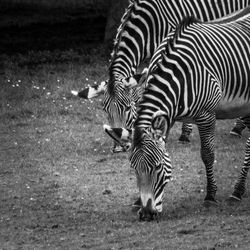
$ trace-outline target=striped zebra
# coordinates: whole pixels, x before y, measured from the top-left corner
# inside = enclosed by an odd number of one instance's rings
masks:
[[[175,121],[182,120],[193,121],[198,127],[201,144],[201,157],[206,168],[207,184],[207,191],[203,205],[212,205],[217,203],[215,196],[217,188],[214,176],[214,143],[216,119],[233,119],[239,116],[248,117],[246,125],[250,128],[250,7],[247,8],[221,21],[202,22],[192,17],[183,20],[166,46],[161,58],[150,65],[147,80],[147,86],[138,107],[138,115],[135,121],[133,130],[115,129],[105,126],[105,130],[109,133],[115,134],[117,138],[127,140],[132,139],[130,158],[131,167],[135,169],[141,200],[140,218],[144,220],[150,220],[162,210],[162,198],[165,185],[171,178],[171,164],[165,148],[168,134]],[[250,136],[246,144],[245,158],[240,175],[235,185],[231,199],[240,201],[245,191],[245,184],[248,170],[250,166]]]
[[[103,103],[103,108],[108,116],[108,121],[111,126],[125,126],[130,129],[136,116],[136,105],[142,94],[142,89],[138,88],[127,90],[126,83],[130,81],[130,77],[136,73],[140,64],[147,59],[151,58],[158,46],[167,35],[175,29],[184,16],[194,16],[203,21],[213,20],[227,15],[243,8],[249,5],[250,0],[163,0],[132,0],[130,3],[122,19],[121,24],[118,30],[114,45],[109,67],[109,80],[101,82],[101,84],[90,87],[79,92],[73,91],[72,93],[81,97],[89,99],[104,94]],[[185,125],[184,128],[184,136],[180,136],[185,140],[189,140],[187,137],[191,131],[192,126]],[[121,151],[117,148],[115,143],[113,151]]]

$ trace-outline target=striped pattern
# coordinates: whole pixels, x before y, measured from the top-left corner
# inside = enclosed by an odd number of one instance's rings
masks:
[[[144,207],[148,204],[143,203],[149,199],[154,200],[154,209],[158,212],[162,212],[162,203],[163,189],[166,184],[171,178],[172,168],[170,160],[168,155],[165,149],[165,143],[160,140],[151,140],[151,137],[149,131],[139,130],[135,130],[134,137],[137,142],[138,142],[137,147],[140,148],[132,154],[130,158],[132,168],[134,168],[136,173],[138,185],[140,189],[141,196],[143,196],[142,200],[142,204]],[[156,167],[152,167],[152,162],[156,163]],[[148,178],[149,175],[153,178]],[[141,139],[143,135],[143,140]]]
[[[109,124],[117,124],[127,128],[131,128],[133,123],[136,116],[136,104],[139,100],[142,94],[142,89],[135,90],[133,89],[128,89],[124,86],[122,82],[123,78],[119,76],[115,76],[114,79],[110,79],[108,87],[104,93],[103,106],[104,111],[109,114],[108,115]],[[116,84],[116,87],[112,87],[110,86]],[[123,118],[126,117],[126,119]]]
[[[134,75],[139,65],[146,59],[151,58],[158,46],[167,35],[177,26],[184,16],[188,16],[192,15],[204,21],[213,20],[234,12],[249,5],[249,0],[169,0],[133,0],[124,15],[116,37],[109,68],[109,75],[110,79],[107,88],[104,99],[104,109],[107,113],[112,126],[120,126],[126,123],[130,125],[134,122],[125,120],[135,118],[134,112],[128,112],[129,107],[135,111],[135,106],[141,95],[141,89],[134,89],[131,91],[127,91],[122,84],[121,80]]]
[[[250,116],[250,7],[221,22],[203,23],[192,18],[185,18],[180,24],[163,51],[162,57],[150,64],[148,79],[148,85],[139,104],[137,118],[134,125],[136,130],[144,131],[139,140],[134,136],[131,157],[131,165],[139,172],[149,172],[158,165],[158,161],[153,157],[155,153],[165,155],[163,148],[153,149],[149,141],[144,141],[144,135],[150,130],[154,136],[155,131],[161,131],[164,135],[167,135],[173,123],[178,120],[193,120],[198,126],[201,142],[201,156],[206,168],[207,180],[207,194],[204,200],[215,202],[216,185],[213,172],[214,158],[214,138],[216,118],[223,119],[232,119],[241,116]],[[247,142],[245,159],[241,174],[234,190],[233,197],[240,200],[245,190],[245,182],[250,163],[250,137]],[[139,161],[132,160],[137,157],[137,152],[150,159],[150,163],[146,166]],[[164,114],[158,122],[152,124],[152,120],[158,111]],[[151,135],[151,140],[155,142],[155,137]],[[164,120],[164,129],[162,129],[162,120]]]

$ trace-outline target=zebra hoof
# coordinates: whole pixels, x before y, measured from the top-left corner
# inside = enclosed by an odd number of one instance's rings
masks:
[[[237,129],[239,128],[234,128],[230,131],[230,135],[240,138],[242,138],[241,130]]]
[[[204,200],[203,205],[206,209],[207,208],[218,207],[219,203],[218,205],[218,201],[214,200]]]
[[[236,195],[233,194],[227,199],[227,203],[230,205],[240,204],[238,203],[241,202],[241,197],[240,197]]]

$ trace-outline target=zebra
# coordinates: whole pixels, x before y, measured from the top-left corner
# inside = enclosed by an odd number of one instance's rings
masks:
[[[147,86],[138,105],[138,115],[134,123],[133,129],[118,128],[114,129],[107,125],[104,127],[107,132],[113,134],[117,140],[128,140],[132,138],[132,144],[129,157],[131,166],[135,171],[141,199],[140,220],[152,220],[162,209],[163,194],[166,183],[171,179],[171,164],[166,150],[168,134],[175,121],[182,120],[193,121],[198,127],[201,146],[201,157],[206,169],[207,187],[204,205],[209,206],[217,204],[216,195],[217,187],[214,177],[214,150],[215,128],[216,119],[233,119],[239,116],[246,117],[246,126],[250,129],[250,6],[225,19],[218,21],[202,22],[192,17],[187,17],[180,23],[173,36],[168,42],[160,60],[149,65],[147,80]],[[250,136],[246,142],[245,159],[241,171],[230,199],[240,201],[245,191],[245,183],[250,164]]]
[[[79,92],[74,90],[72,94],[89,99],[104,94],[103,103],[103,108],[108,116],[108,121],[111,126],[125,126],[130,129],[136,117],[136,106],[142,94],[143,90],[139,88],[127,90],[126,85],[137,71],[140,64],[146,60],[152,57],[156,49],[162,41],[170,32],[174,30],[184,16],[194,16],[203,21],[207,21],[217,19],[244,8],[249,5],[250,0],[190,0],[131,0],[129,5],[123,16],[116,36],[109,66],[109,80],[101,82],[100,85],[91,86]],[[183,128],[184,135],[179,138],[185,141],[189,141],[188,136],[192,130],[192,126],[186,124]],[[113,152],[118,152],[124,149],[117,147],[115,142]]]

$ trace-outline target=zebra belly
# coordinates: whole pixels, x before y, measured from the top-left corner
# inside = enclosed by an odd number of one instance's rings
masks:
[[[250,100],[246,100],[242,99],[238,98],[240,99],[234,99],[233,101],[221,100],[215,111],[216,113],[216,119],[232,119],[240,117],[249,116],[250,114]]]

